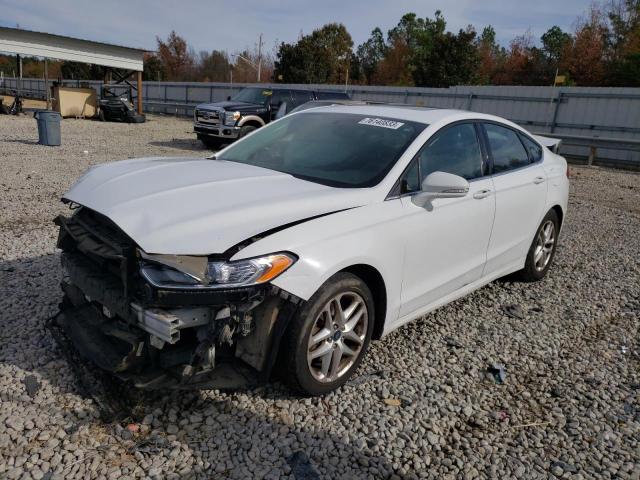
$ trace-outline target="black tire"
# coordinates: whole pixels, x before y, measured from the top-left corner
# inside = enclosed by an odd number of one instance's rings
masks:
[[[222,142],[220,139],[204,136],[198,135],[198,140],[200,140],[206,148],[212,149],[213,150],[217,150],[221,148]]]
[[[536,232],[527,255],[524,269],[517,272],[517,276],[521,281],[528,282],[534,282],[542,280],[544,278],[553,262],[554,257],[557,249],[559,228],[560,224],[556,211],[552,209],[546,215],[541,222]],[[542,230],[550,221],[553,225],[553,242],[548,259],[542,268],[540,264],[536,267],[536,253]]]
[[[258,128],[252,125],[246,125],[242,127],[241,127],[238,138],[241,138],[247,135],[257,129]]]
[[[338,273],[329,279],[309,300],[292,320],[283,339],[281,354],[284,381],[293,389],[303,395],[308,396],[322,395],[334,390],[345,384],[353,372],[357,369],[366,353],[373,332],[375,315],[373,297],[367,285],[358,277],[349,273]],[[360,349],[354,357],[347,356],[343,357],[347,363],[343,368],[347,367],[350,358],[355,358],[349,367],[341,373],[332,381],[319,381],[312,373],[307,360],[307,356],[309,349],[309,338],[319,316],[330,300],[343,292],[347,298],[351,295],[363,301],[366,311],[360,318],[366,318],[366,328],[362,323],[358,323],[360,335],[363,338]],[[316,344],[322,346],[325,342],[335,348],[333,344],[336,335],[331,335],[328,339]],[[349,342],[348,345],[353,346],[346,334],[343,339],[339,333],[336,342]]]
[[[143,114],[128,114],[126,118],[126,122],[128,123],[132,123],[136,124],[145,123],[146,121],[146,116]]]

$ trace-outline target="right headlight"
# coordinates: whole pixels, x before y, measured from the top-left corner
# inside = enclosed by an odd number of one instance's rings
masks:
[[[235,125],[236,121],[240,119],[241,115],[240,112],[236,111],[234,112],[225,112],[224,115],[224,125],[228,126],[232,126]]]
[[[199,279],[192,275],[158,263],[144,263],[141,268],[141,275],[154,286],[162,288],[191,289],[207,289],[236,288],[264,284],[276,278],[294,264],[297,258],[289,253],[277,253],[254,258],[234,261],[214,261],[208,262],[206,279]]]

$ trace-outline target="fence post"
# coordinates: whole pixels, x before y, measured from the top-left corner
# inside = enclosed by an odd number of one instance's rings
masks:
[[[189,102],[189,85],[185,85],[185,104],[188,104]],[[185,107],[184,112],[185,116],[187,115],[188,107]]]
[[[559,92],[557,97],[556,98],[556,102],[550,127],[550,131],[552,134],[555,130],[558,113],[563,96],[563,92]]]
[[[471,110],[471,107],[474,96],[473,92],[469,93],[467,103],[466,110],[469,111]]]
[[[589,165],[593,165],[593,163],[596,158],[597,153],[597,149],[595,146],[591,146],[589,150],[589,154],[587,164]]]
[[[167,113],[167,109],[166,105],[167,101],[167,85],[165,82],[164,86],[164,90],[163,95],[164,95],[164,99],[163,103],[165,104],[163,107],[163,113]]]
[[[210,85],[209,88],[209,102],[212,103],[213,101],[213,86]]]

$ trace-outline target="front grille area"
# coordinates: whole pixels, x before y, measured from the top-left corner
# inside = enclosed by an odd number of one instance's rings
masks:
[[[208,125],[211,125],[215,126],[220,125],[220,112],[216,111],[204,110],[197,110],[196,115],[196,122]]]
[[[127,298],[136,263],[135,253],[136,245],[125,233],[106,217],[86,208],[82,208],[72,217],[59,216],[56,221],[60,228],[57,246],[65,252],[82,254],[95,269],[96,273],[108,274],[118,279],[121,284],[123,295]]]

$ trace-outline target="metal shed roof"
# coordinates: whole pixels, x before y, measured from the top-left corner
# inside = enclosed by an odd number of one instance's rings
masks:
[[[0,27],[0,51],[28,56],[44,57],[78,62],[137,71],[143,71],[143,59],[144,49],[133,48],[80,39],[52,34],[4,27]]]

